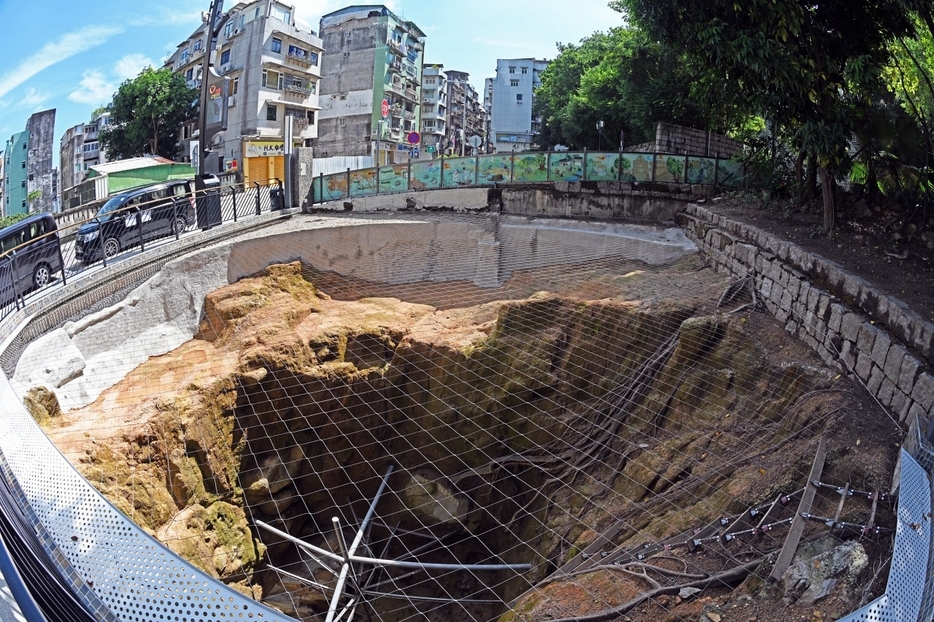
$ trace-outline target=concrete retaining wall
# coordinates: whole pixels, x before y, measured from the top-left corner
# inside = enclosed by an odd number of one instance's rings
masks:
[[[855,373],[873,396],[907,427],[919,426],[922,431],[929,430],[934,416],[934,375],[930,366],[934,361],[934,326],[900,301],[879,291],[860,278],[847,273],[838,265],[752,226],[737,222],[691,203],[676,219],[685,232],[713,261],[718,271],[728,272],[737,277],[753,275],[757,292],[770,312],[785,325],[787,331],[803,340],[827,363]],[[910,433],[906,442],[914,439]]]
[[[452,211],[460,213],[491,211],[509,215],[537,217],[590,218],[601,220],[621,219],[652,222],[671,223],[688,202],[713,193],[713,186],[684,184],[583,181],[546,184],[510,185],[501,187],[455,188],[360,197],[303,207],[306,212],[333,212],[350,211],[367,213],[381,211]]]

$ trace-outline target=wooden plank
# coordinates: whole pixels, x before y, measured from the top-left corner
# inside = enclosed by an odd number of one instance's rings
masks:
[[[841,497],[834,518],[834,525],[836,525],[840,518],[844,504],[849,492],[849,483],[847,483],[841,492]]]
[[[863,536],[867,535],[871,532],[875,525],[874,524],[880,494],[879,490],[875,490],[872,499],[871,513],[865,527],[862,531]]]
[[[806,521],[801,514],[809,512],[817,489],[809,483],[819,480],[824,465],[826,449],[822,438],[819,443],[808,479],[808,484],[802,495],[799,505],[784,543],[769,578],[774,581],[778,581],[790,565],[792,561],[804,530]]]

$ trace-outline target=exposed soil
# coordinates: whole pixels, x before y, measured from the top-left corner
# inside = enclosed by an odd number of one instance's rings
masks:
[[[847,271],[861,277],[882,291],[904,302],[928,321],[934,320],[934,214],[925,214],[919,209],[909,213],[885,202],[855,201],[850,197],[842,197],[835,228],[829,235],[822,233],[822,205],[814,204],[797,207],[790,201],[763,200],[749,193],[737,193],[707,200],[703,206],[738,221],[755,226],[798,245],[806,250],[838,263]]]
[[[494,292],[461,282],[386,286],[301,268],[277,267],[211,294],[201,335],[174,352],[150,359],[92,404],[53,423],[49,433],[66,455],[123,510],[180,552],[228,583],[311,620],[320,612],[318,599],[295,604],[262,566],[263,558],[237,559],[230,551],[242,550],[257,535],[247,518],[278,519],[288,532],[312,538],[338,512],[349,522],[364,513],[368,489],[389,451],[401,467],[390,488],[403,490],[403,475],[431,465],[496,521],[483,529],[488,550],[510,552],[516,561],[537,560],[527,580],[535,585],[620,519],[629,524],[608,538],[605,554],[668,539],[722,515],[736,515],[803,485],[820,436],[830,446],[823,481],[868,490],[886,490],[894,466],[896,425],[855,385],[831,371],[763,312],[725,313],[714,308],[728,281],[694,256],[660,269],[621,259],[518,273]],[[872,566],[854,595],[838,589],[812,606],[786,605],[766,579],[788,527],[780,526],[758,537],[677,550],[648,560],[673,572],[713,575],[757,559],[764,560],[740,588],[710,587],[693,599],[662,595],[617,618],[636,621],[697,620],[703,610],[724,612],[723,620],[834,619],[883,590],[892,538],[887,534],[862,539]],[[603,611],[644,592],[652,583],[608,567],[544,586],[544,600],[514,606],[515,620],[538,620]],[[622,425],[605,446],[602,414],[620,386],[633,383],[672,330],[680,333],[677,347],[624,406],[608,410]],[[454,608],[435,612],[430,619],[489,619],[503,610],[470,611]],[[200,541],[195,519],[206,525],[236,524],[236,534]],[[870,504],[854,499],[842,517],[855,523],[867,521]],[[833,516],[840,495],[821,492],[812,512]],[[590,452],[602,452],[577,473],[565,466]],[[265,557],[284,566],[293,562],[273,543]],[[471,560],[470,539],[451,547],[457,558]],[[895,519],[883,503],[875,522],[890,529]],[[825,525],[808,523],[806,539],[828,536]],[[525,589],[513,580],[501,593],[508,601]],[[384,510],[405,520],[400,500]],[[402,620],[411,613],[402,609],[384,620]],[[475,585],[448,586],[470,595]],[[448,428],[455,433],[440,440],[431,436]],[[551,456],[554,471],[538,466]],[[496,417],[512,417],[506,427]]]

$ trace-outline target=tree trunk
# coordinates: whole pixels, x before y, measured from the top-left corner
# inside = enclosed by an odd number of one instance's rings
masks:
[[[823,204],[823,231],[826,235],[834,228],[835,222],[835,211],[832,176],[826,166],[820,166],[820,173],[821,185]]]
[[[817,189],[817,168],[814,156],[807,159],[807,171],[804,186],[804,201],[810,201],[816,197]]]
[[[797,157],[795,167],[795,180],[797,192],[797,203],[799,207],[804,203],[805,192],[804,183],[804,171],[805,155],[804,151],[800,151]]]

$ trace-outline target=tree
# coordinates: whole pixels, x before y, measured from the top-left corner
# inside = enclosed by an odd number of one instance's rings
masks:
[[[698,97],[692,92],[693,76],[685,72],[683,60],[670,48],[647,39],[642,31],[632,28],[613,28],[607,33],[596,33],[577,45],[559,45],[559,55],[542,73],[542,86],[536,90],[536,111],[543,119],[540,143],[548,147],[560,143],[577,148],[585,147],[596,148],[598,143],[597,121],[604,120],[604,138],[611,137],[604,145],[615,145],[615,138],[624,130],[627,144],[635,144],[655,139],[655,126],[659,122],[722,130],[733,127],[738,122],[732,96],[716,99]]]
[[[155,70],[150,67],[145,69],[134,79],[125,81],[120,86],[107,110],[111,116],[111,124],[100,132],[100,141],[112,159],[121,159],[140,156],[148,153],[171,158],[175,158],[180,130],[184,124],[194,121],[198,113],[198,91],[188,87],[183,76],[172,72],[169,68]]]
[[[820,172],[824,210],[824,231],[830,231],[834,225],[833,174],[844,160],[851,129],[850,103],[853,92],[874,80],[888,59],[890,42],[913,31],[908,8],[901,0],[828,0],[818,3],[803,3],[796,0],[747,0],[741,3],[730,0],[615,0],[610,4],[644,29],[649,36],[683,54],[698,79],[698,86],[710,92],[727,87],[733,91],[734,97],[769,120],[772,126],[785,129],[793,139],[793,146],[816,160]]]

